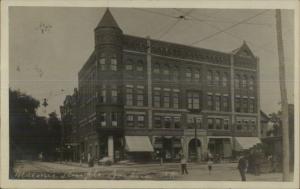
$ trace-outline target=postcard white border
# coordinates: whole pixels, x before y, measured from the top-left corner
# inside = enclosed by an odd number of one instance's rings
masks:
[[[9,81],[8,68],[9,57],[8,38],[9,33],[8,28],[8,7],[13,6],[35,6],[70,7],[141,7],[164,8],[221,8],[269,9],[293,9],[295,12],[295,62],[299,63],[299,1],[293,0],[241,0],[191,0],[98,0],[34,0],[3,0],[1,3],[1,89],[1,180],[1,187],[6,188],[241,188],[298,188],[299,184],[299,64],[295,64],[295,83],[294,88],[295,120],[295,133],[298,133],[295,137],[295,161],[294,182],[240,182],[220,181],[216,182],[202,181],[108,181],[76,180],[8,180],[8,160],[9,156],[8,149],[8,95],[9,88],[8,81]]]

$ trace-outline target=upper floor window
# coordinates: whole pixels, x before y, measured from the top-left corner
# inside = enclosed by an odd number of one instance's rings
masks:
[[[197,128],[202,129],[203,125],[202,127],[202,118],[196,118],[195,120]]]
[[[192,72],[190,68],[186,69],[186,74],[185,72],[186,79],[187,81],[191,81],[192,77]]]
[[[241,120],[238,120],[237,123],[236,128],[237,130],[241,130],[242,128],[242,124]]]
[[[229,120],[228,119],[224,119],[223,122],[223,124],[224,130],[228,130],[229,128]]]
[[[168,108],[170,107],[170,92],[166,91],[164,92],[163,101],[163,107]]]
[[[131,87],[126,87],[126,105],[132,106],[133,104],[133,88]]]
[[[127,125],[129,127],[134,127],[134,116],[129,114],[130,115],[126,115]]]
[[[158,74],[160,73],[160,68],[159,64],[154,64],[153,69],[153,73]]]
[[[118,99],[118,95],[117,86],[114,86],[114,84],[111,88],[111,103],[117,103]]]
[[[219,86],[220,82],[220,72],[216,72],[215,77],[215,86]]]
[[[180,119],[180,117],[174,117],[174,127],[177,128],[181,128]]]
[[[228,74],[226,73],[223,74],[222,83],[223,88],[224,87],[228,86]]]
[[[169,79],[170,69],[169,71],[169,66],[165,65],[163,68],[163,72],[165,79]]]
[[[215,98],[215,109],[216,111],[220,111],[220,107],[221,97],[220,95],[216,95]]]
[[[213,73],[210,69],[207,73],[207,77],[208,85],[213,85]]]
[[[221,120],[220,118],[217,118],[215,119],[216,123],[216,129],[222,129]]]
[[[173,80],[178,80],[179,78],[179,69],[176,67],[174,67],[173,70]]]
[[[213,120],[212,118],[209,118],[207,119],[208,129],[214,129],[214,125]]]
[[[100,69],[102,71],[106,70],[106,59],[103,57],[102,57],[99,59]]]
[[[106,86],[104,85],[102,85],[100,89],[99,102],[101,103],[105,103],[106,101]]]
[[[249,80],[249,90],[254,90],[254,81],[255,83],[254,78],[252,75]]]
[[[138,86],[137,91],[137,106],[144,106],[144,87],[142,86]]]
[[[237,74],[235,77],[235,88],[239,89],[240,87],[240,75]]]
[[[137,71],[141,72],[145,70],[144,69],[143,61],[139,60],[137,64],[137,68],[136,66]]]
[[[241,112],[241,103],[240,99],[241,101],[240,97],[236,97],[235,100],[235,111],[237,112]]]
[[[106,125],[106,113],[100,113],[100,118],[99,116],[100,120],[100,123],[101,127],[105,127]]]
[[[243,98],[242,107],[243,105],[243,112],[248,112],[248,99],[247,98]]]
[[[125,67],[126,70],[128,71],[132,71],[133,69],[133,64],[131,59],[129,59],[126,64]]]
[[[110,69],[113,71],[117,71],[117,61],[116,57],[111,57],[110,62]]]
[[[173,108],[179,108],[179,93],[178,92],[174,92],[172,93],[173,97]]]
[[[199,81],[200,79],[200,70],[197,69],[196,71],[195,69],[194,76],[195,81]]]
[[[188,99],[188,109],[200,109],[200,96],[199,92],[188,92],[187,97],[188,97],[187,101]]]
[[[153,95],[154,101],[153,99],[154,107],[160,107],[161,102],[160,91],[154,91],[154,97]]]
[[[143,128],[145,127],[145,116],[143,115],[138,115],[137,118],[138,123],[138,127]]]
[[[229,111],[229,97],[227,96],[223,96],[223,101],[222,99],[223,105],[223,110],[225,111]]]
[[[164,117],[164,128],[171,128],[171,117]]]
[[[208,95],[207,98],[207,102],[208,108],[209,110],[213,110],[213,96],[212,95]]]
[[[117,127],[118,125],[118,113],[116,112],[112,112],[111,115],[111,124],[113,127]]]
[[[249,111],[250,113],[254,113],[255,109],[254,111],[255,101],[254,99],[249,99]]]
[[[155,128],[161,128],[162,126],[161,116],[154,116],[154,124]]]
[[[246,75],[244,75],[242,79],[242,86],[243,88],[247,88],[247,81],[248,79]]]

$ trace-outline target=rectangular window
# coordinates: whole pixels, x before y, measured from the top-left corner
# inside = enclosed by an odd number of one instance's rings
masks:
[[[191,81],[192,79],[192,73],[191,69],[187,69],[185,74],[186,78],[187,81]]]
[[[117,103],[118,99],[118,97],[117,86],[112,86],[111,89],[111,103],[115,103],[113,104]]]
[[[229,111],[229,97],[227,96],[223,96],[223,111]]]
[[[221,120],[222,119],[218,118],[214,120],[216,120],[216,129],[220,130],[221,128],[222,130]]]
[[[164,128],[171,128],[171,118],[169,117],[164,117]]]
[[[113,127],[117,127],[118,125],[118,113],[116,112],[112,112],[111,115],[111,126]]]
[[[154,97],[153,95],[154,101],[154,107],[160,107],[161,102],[160,91],[154,91]]]
[[[213,96],[212,95],[208,95],[207,98],[207,102],[208,108],[209,110],[213,110],[214,106],[213,108]]]
[[[248,99],[247,98],[243,98],[243,112],[248,112]]]
[[[170,92],[164,92],[163,103],[163,107],[165,108],[169,108],[170,106]]]
[[[134,116],[132,115],[127,115],[126,117],[127,123],[127,127],[134,127]]]
[[[180,119],[180,117],[174,117],[174,127],[177,128],[181,128]]]
[[[110,67],[111,70],[113,71],[117,71],[117,59],[115,58],[111,58]]]
[[[155,128],[161,128],[162,126],[161,116],[154,116],[154,124]]]
[[[213,85],[213,73],[210,69],[207,73],[207,81],[208,85]]]
[[[215,109],[216,111],[220,111],[220,106],[221,96],[217,95],[216,97],[215,95]]]
[[[241,120],[238,120],[237,123],[237,128],[236,126],[237,130],[241,130],[242,128],[242,124]]]
[[[196,124],[198,129],[202,129],[203,128],[202,125],[202,118],[196,118]]]
[[[137,106],[144,106],[144,89],[141,85],[140,88],[137,89]]]
[[[179,93],[177,92],[173,92],[173,108],[179,108]]]
[[[106,113],[100,113],[100,123],[101,127],[105,127],[106,125]]]
[[[249,131],[249,129],[248,120],[243,120],[243,130],[245,131]]]
[[[139,115],[137,116],[138,126],[140,128],[144,128],[145,126],[145,116],[143,115]]]
[[[125,67],[126,70],[128,71],[132,71],[133,70],[133,66],[132,63],[127,63]]]
[[[208,129],[214,129],[214,125],[213,120],[212,118],[209,118],[207,119],[208,123]]]
[[[126,105],[132,106],[133,104],[133,88],[131,88],[127,87],[126,90]]]
[[[253,120],[251,122],[251,131],[254,132],[256,131],[256,122],[257,121]]]
[[[229,128],[229,120],[228,119],[224,119],[223,122],[224,130],[228,130]]]
[[[254,107],[255,100],[254,99],[250,99],[249,102],[249,111],[250,113],[254,113],[255,112]]]
[[[200,109],[200,97],[199,92],[188,92],[188,109],[192,109],[196,110]]]
[[[136,69],[138,72],[142,72],[144,70],[144,66],[142,61],[140,61],[142,60],[138,61]]]
[[[99,59],[100,67],[101,72],[102,71],[106,70],[106,62],[105,64],[106,60],[105,58],[101,58]]]
[[[240,100],[242,100],[238,97],[236,97],[235,100],[235,111],[237,112],[241,112],[241,104]]]
[[[104,84],[103,87],[102,85],[100,89],[99,102],[101,103],[105,103],[106,101],[106,87]]]

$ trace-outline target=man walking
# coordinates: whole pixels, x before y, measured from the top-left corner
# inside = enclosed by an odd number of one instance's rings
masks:
[[[188,174],[187,167],[187,160],[183,154],[181,156],[181,171],[182,175],[187,174]]]
[[[246,175],[245,175],[247,170],[248,164],[247,159],[242,155],[239,160],[238,164],[238,168],[241,176],[242,181],[246,181]]]

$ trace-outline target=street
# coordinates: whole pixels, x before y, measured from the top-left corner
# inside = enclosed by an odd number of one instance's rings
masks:
[[[156,164],[142,164],[120,165],[116,164],[111,166],[103,166],[97,165],[92,168],[87,167],[86,163],[81,166],[77,163],[41,162],[37,161],[17,161],[14,168],[15,178],[20,179],[82,179],[105,180],[172,180],[195,181],[240,181],[240,177],[236,163],[232,163],[214,164],[210,175],[206,164],[189,164],[188,167],[189,175],[180,175],[180,165],[177,163],[166,163],[162,165]],[[268,173],[257,176],[250,174],[246,175],[248,181],[281,181],[282,175],[281,173]]]

